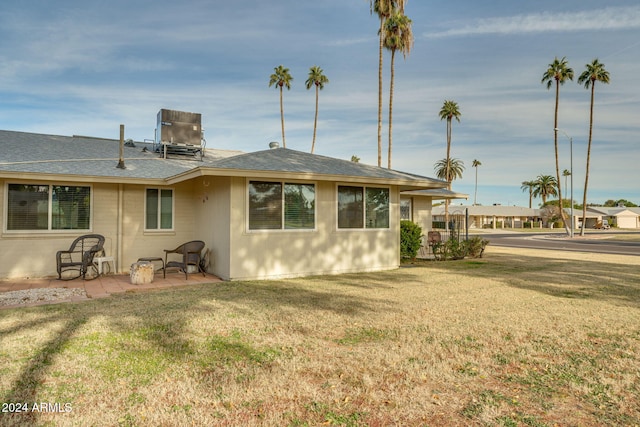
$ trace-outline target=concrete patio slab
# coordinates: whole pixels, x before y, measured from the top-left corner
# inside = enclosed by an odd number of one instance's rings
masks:
[[[77,301],[107,297],[114,294],[129,292],[150,291],[156,289],[161,289],[207,283],[223,282],[216,276],[208,274],[204,276],[200,273],[190,274],[186,280],[183,272],[172,273],[170,271],[165,279],[157,272],[152,283],[141,285],[133,285],[130,281],[130,276],[117,274],[103,275],[93,280],[82,280],[81,278],[65,281],[54,278],[12,279],[0,281],[0,293],[12,292],[26,290],[49,289],[83,289],[87,297],[76,296],[64,297],[55,300],[37,301],[27,301],[23,303],[10,305],[0,305],[0,309]]]

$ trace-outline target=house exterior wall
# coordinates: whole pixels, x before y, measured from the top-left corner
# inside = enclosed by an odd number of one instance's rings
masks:
[[[428,231],[432,231],[432,217],[431,213],[432,205],[432,199],[429,197],[413,197],[412,204],[412,210],[413,208],[412,216],[414,223],[415,223],[422,228],[422,232],[426,235]]]
[[[624,211],[619,214],[615,216],[615,225],[620,228],[638,228],[638,215],[628,211]]]
[[[68,248],[75,238],[83,234],[96,233],[104,235],[106,255],[115,256],[118,273],[127,273],[131,264],[141,257],[164,257],[164,249],[172,249],[189,240],[203,240],[211,254],[207,271],[224,279],[260,279],[381,270],[397,268],[399,264],[399,228],[400,216],[398,187],[389,186],[389,229],[337,229],[337,182],[316,182],[316,226],[314,230],[248,230],[248,179],[241,177],[203,177],[170,186],[108,183],[91,184],[92,227],[89,231],[49,232],[6,232],[6,181],[0,180],[0,200],[4,201],[0,213],[3,229],[0,239],[0,278],[56,277],[55,251]],[[174,190],[174,226],[172,230],[155,231],[145,230],[145,189],[150,188],[170,188]],[[428,228],[430,224],[430,200],[416,200],[414,218]],[[43,181],[22,181],[18,182],[35,184]]]
[[[162,188],[174,188],[174,229],[165,231],[145,231],[145,192],[148,187],[158,188],[157,186],[112,184],[99,183],[91,185],[91,229],[87,231],[81,230],[30,232],[12,232],[6,230],[6,181],[0,181],[0,196],[3,203],[0,218],[3,227],[0,239],[0,278],[48,277],[57,275],[55,255],[58,250],[68,249],[72,241],[77,237],[84,234],[95,233],[105,235],[105,251],[107,256],[115,256],[118,272],[127,273],[131,264],[141,257],[155,256],[164,258],[164,249],[172,249],[184,242],[199,238],[196,221],[199,205],[195,199],[198,195],[194,190],[194,182],[189,182]],[[41,184],[46,181],[11,180],[10,183]],[[74,184],[67,181],[57,181],[52,184],[68,183]]]
[[[222,278],[230,278],[230,254],[232,219],[239,217],[231,211],[231,177],[219,177],[213,178],[205,177],[204,179],[195,181],[196,193],[203,197],[197,220],[198,228],[195,232],[195,239],[204,241],[209,251],[209,263],[207,271]]]
[[[0,219],[2,226],[2,233],[0,237],[0,278],[27,278],[57,276],[55,255],[58,250],[67,250],[75,238],[83,234],[97,233],[105,236],[105,250],[109,256],[115,253],[117,243],[115,239],[117,227],[117,185],[111,184],[91,184],[92,210],[91,229],[87,231],[39,231],[35,232],[17,231],[6,231],[7,200],[6,183],[47,184],[45,180],[0,180],[0,200],[2,200],[2,208],[0,212]],[[59,183],[69,183],[67,180]]]
[[[390,186],[390,225],[388,229],[341,230],[337,229],[337,184],[330,182],[316,182],[316,230],[248,230],[247,187],[248,179],[234,177],[231,181],[231,214],[234,219],[231,223],[230,244],[230,264],[229,275],[221,278],[234,280],[239,279],[256,279],[289,277],[362,271],[370,271],[397,268],[399,264],[399,193],[397,188]]]
[[[128,272],[131,264],[143,257],[165,257],[164,249],[173,249],[185,242],[198,239],[196,231],[197,227],[195,223],[199,206],[193,182],[186,182],[171,186],[137,185],[124,185],[123,194],[123,223],[122,227],[120,263],[117,270],[124,273]],[[145,230],[145,193],[147,188],[169,188],[174,190],[174,228],[170,230]]]

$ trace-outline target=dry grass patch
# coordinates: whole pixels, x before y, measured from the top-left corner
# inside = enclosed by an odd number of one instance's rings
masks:
[[[0,425],[261,425],[288,426],[485,425],[489,426],[640,425],[640,258],[569,253],[559,259],[556,252],[489,247],[484,259],[426,263],[389,272],[276,281],[220,283],[184,289],[114,296],[103,300],[0,311],[0,402],[44,402],[70,404],[71,412],[0,414]]]

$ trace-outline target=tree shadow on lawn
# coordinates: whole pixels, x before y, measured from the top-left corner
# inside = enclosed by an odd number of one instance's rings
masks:
[[[250,282],[227,282],[198,285],[192,287],[113,295],[109,298],[81,302],[4,310],[0,319],[0,343],[17,335],[24,340],[48,324],[63,322],[54,335],[34,351],[30,359],[22,361],[15,355],[6,355],[5,360],[11,359],[11,363],[23,363],[22,367],[10,389],[0,390],[1,401],[37,403],[42,400],[41,394],[58,358],[65,358],[65,352],[73,349],[69,357],[78,357],[78,351],[91,362],[91,354],[104,348],[101,340],[117,335],[119,357],[129,359],[129,354],[136,351],[136,346],[128,347],[127,339],[137,342],[137,347],[150,347],[165,361],[178,361],[189,356],[196,344],[188,338],[192,331],[190,321],[200,313],[210,313],[216,310],[216,304],[233,304],[231,310],[242,316],[252,315],[258,310],[276,313],[286,306],[312,312],[331,312],[349,317],[355,317],[367,312],[393,309],[392,303],[347,292],[340,292],[339,286],[334,283],[322,288],[319,278],[317,286],[302,285],[296,280]],[[26,414],[14,414],[9,417],[13,424],[36,425],[40,415],[36,411]],[[107,323],[107,330],[78,334],[79,329],[94,320]],[[215,338],[221,331],[200,331]],[[23,315],[35,314],[34,319],[21,322]],[[334,281],[338,277],[330,277],[326,281]],[[3,320],[11,322],[6,327]]]
[[[601,300],[618,305],[640,308],[640,269],[636,266],[602,262],[556,259],[532,256],[502,255],[489,255],[477,260],[467,260],[449,261],[453,271],[475,277],[495,278],[510,286],[534,291],[557,297]]]
[[[365,312],[371,312],[383,308],[388,310],[392,308],[392,303],[360,295],[355,295],[347,286],[360,288],[387,287],[377,278],[378,282],[373,285],[362,276],[350,275],[341,275],[333,276],[293,279],[277,281],[234,282],[226,282],[220,285],[213,296],[217,300],[246,304],[248,308],[257,306],[262,307],[266,304],[270,306],[287,307],[316,311],[327,311],[348,316],[357,316]],[[365,286],[362,281],[370,283]]]
[[[39,321],[27,323],[24,328],[40,327],[43,322],[54,322],[65,320],[64,324],[58,333],[48,340],[24,366],[10,390],[2,393],[2,402],[28,404],[27,411],[16,413],[0,413],[0,421],[2,417],[12,418],[13,422],[6,425],[36,425],[39,413],[38,411],[33,411],[33,405],[38,405],[41,401],[38,397],[38,391],[43,385],[51,367],[68,342],[87,321],[87,316],[83,314],[70,318],[62,312],[54,312],[52,316],[44,317]],[[16,331],[16,327],[9,331],[2,331],[0,337]],[[47,311],[50,307],[42,307]],[[60,410],[65,409],[61,406]]]

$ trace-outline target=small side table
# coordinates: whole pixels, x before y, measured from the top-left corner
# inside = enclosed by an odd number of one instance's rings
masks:
[[[140,258],[136,261],[141,262],[139,261],[154,262],[160,262],[162,265],[161,270],[162,268],[163,274],[163,278],[166,278],[166,271],[164,261],[164,259],[160,257],[142,257],[144,258]]]
[[[113,256],[103,256],[99,257],[94,257],[94,263],[97,264],[98,272],[99,276],[103,274],[103,263],[108,262],[106,263],[110,262],[113,263],[113,272],[117,271],[116,270],[115,265],[115,261]]]

